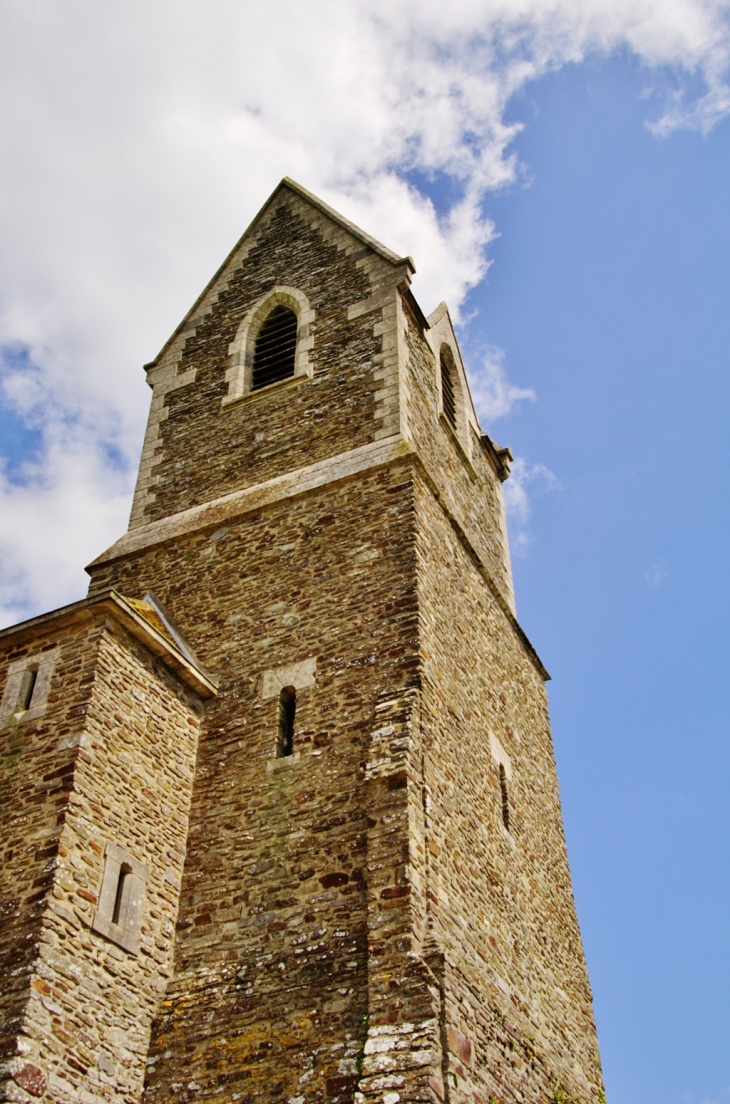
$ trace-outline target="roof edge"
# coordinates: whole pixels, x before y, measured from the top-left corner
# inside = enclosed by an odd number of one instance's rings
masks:
[[[272,195],[271,200],[278,190],[284,186],[293,191],[369,246],[376,252],[391,263],[398,266],[406,264],[414,274],[416,270],[412,256],[400,256],[349,220],[305,188],[289,177],[284,177],[275,191]]]
[[[151,624],[118,592],[111,588],[96,594],[0,630],[0,642],[16,634],[34,637],[39,635],[55,621],[80,621],[96,607],[111,607],[110,612],[117,616],[124,626],[129,631],[157,656],[203,699],[217,696],[217,679],[200,664],[184,653],[176,641],[171,642]]]

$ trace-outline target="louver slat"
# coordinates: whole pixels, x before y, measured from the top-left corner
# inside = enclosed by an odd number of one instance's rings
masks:
[[[440,365],[441,373],[442,395],[443,410],[444,414],[451,426],[455,429],[457,428],[456,409],[454,386],[450,368],[442,354]]]
[[[252,384],[252,389],[255,390],[274,382],[294,376],[297,329],[297,317],[290,309],[279,305],[269,314],[260,330],[255,347]]]

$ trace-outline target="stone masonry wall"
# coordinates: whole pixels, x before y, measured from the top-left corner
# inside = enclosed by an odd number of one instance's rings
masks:
[[[449,1102],[546,1102],[561,1088],[580,1102],[597,1104],[601,1078],[591,997],[574,906],[563,833],[544,682],[482,576],[426,484],[417,480],[418,583],[422,662],[422,725],[412,746],[413,804],[412,880],[419,891],[419,932],[423,947],[435,945],[444,956]],[[499,761],[506,767],[510,830],[503,825]]]
[[[467,461],[451,429],[439,415],[437,358],[412,312],[406,311],[408,321],[407,342],[408,355],[403,370],[407,372],[409,381],[408,417],[411,435],[420,458],[436,491],[451,514],[455,517],[485,565],[507,604],[511,605],[512,591],[506,535],[502,526],[501,484],[485,455],[481,443],[471,429],[471,458]]]
[[[57,679],[51,683],[45,716],[22,724],[9,723],[0,728],[0,846],[3,854],[0,869],[0,1071],[0,1100],[4,1095],[12,1072],[32,1082],[39,1076],[33,1063],[26,1062],[30,1044],[21,1038],[46,903],[51,892],[66,802],[76,753],[58,751],[58,742],[77,728],[74,710],[90,667],[81,657],[73,661],[75,633],[44,641],[5,640],[0,649],[0,692],[5,688],[10,662],[46,652],[60,644],[66,676],[66,693],[62,693]],[[24,1075],[26,1064],[32,1068]]]
[[[50,626],[48,643],[62,647],[51,685],[48,711],[39,724],[20,724],[1,733],[10,759],[18,757],[5,798],[3,900],[14,921],[2,933],[20,954],[14,997],[5,1009],[8,1064],[4,1099],[23,1101],[42,1097],[57,1104],[99,1104],[103,1101],[136,1102],[141,1090],[151,1022],[171,970],[173,934],[185,848],[192,776],[200,718],[198,701],[145,647],[106,617],[99,623]],[[139,955],[131,954],[91,929],[98,902],[108,841],[125,849],[148,873],[142,912]],[[43,644],[9,641],[12,657]]]
[[[96,569],[92,589],[112,584],[134,598],[151,589],[169,609],[207,667],[220,677],[219,698],[209,709],[199,752],[177,941],[175,974],[153,1036],[146,1101],[294,1101],[351,1102],[361,1070],[368,1027],[368,918],[374,910],[385,919],[377,929],[384,956],[391,946],[409,968],[400,939],[406,939],[410,921],[403,918],[407,815],[403,774],[404,746],[391,748],[387,716],[417,683],[417,624],[411,464],[406,461],[272,506],[212,531],[198,532]],[[314,661],[314,677],[298,690],[293,758],[277,760],[278,700],[264,695],[264,673]],[[369,831],[381,832],[374,853],[368,851]],[[383,761],[401,756],[393,770]],[[372,857],[378,871],[367,872]]]

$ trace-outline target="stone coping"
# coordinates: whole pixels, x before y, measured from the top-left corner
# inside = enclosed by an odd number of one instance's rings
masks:
[[[30,639],[46,635],[52,626],[82,624],[91,620],[96,613],[103,612],[118,620],[125,629],[138,639],[201,698],[210,698],[217,695],[217,680],[199,665],[191,661],[167,635],[159,631],[139,610],[140,603],[133,603],[114,590],[110,589],[98,594],[0,630],[0,643],[15,636]]]

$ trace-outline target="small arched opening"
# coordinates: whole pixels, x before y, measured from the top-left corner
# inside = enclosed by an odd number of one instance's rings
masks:
[[[38,667],[32,667],[23,672],[19,694],[19,699],[17,705],[18,711],[25,711],[31,708],[34,693],[36,686],[38,674]]]
[[[125,917],[128,890],[130,885],[130,875],[133,873],[129,864],[123,863],[119,869],[117,884],[112,915],[111,919],[113,924],[119,925],[122,924]]]

